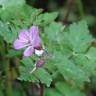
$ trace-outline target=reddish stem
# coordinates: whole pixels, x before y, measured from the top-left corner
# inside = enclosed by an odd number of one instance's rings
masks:
[[[64,24],[67,24],[68,19],[74,7],[76,2],[74,1],[76,0],[71,0],[68,10],[65,17],[63,21]]]

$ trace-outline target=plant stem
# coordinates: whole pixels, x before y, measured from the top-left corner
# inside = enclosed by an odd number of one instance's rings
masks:
[[[40,96],[43,96],[44,94],[44,87],[42,83],[40,83]]]
[[[71,0],[68,10],[65,17],[63,21],[64,24],[66,24],[70,15],[72,11],[74,6],[75,6],[75,0]]]
[[[6,96],[13,96],[12,91],[12,84],[11,79],[10,66],[10,62],[9,58],[6,58],[5,65],[6,63],[6,70],[5,68],[6,76]]]
[[[80,14],[80,18],[83,19],[84,17],[83,7],[82,2],[81,0],[76,0],[77,2],[77,4],[78,10]]]
[[[9,58],[6,58],[5,45],[3,39],[1,37],[0,42],[0,46],[1,44],[0,49],[0,51],[2,63],[2,71],[4,71],[6,77],[6,81],[5,83],[6,85],[5,84],[6,92],[6,96],[13,96],[12,91],[12,85],[11,80],[10,67],[10,62]]]

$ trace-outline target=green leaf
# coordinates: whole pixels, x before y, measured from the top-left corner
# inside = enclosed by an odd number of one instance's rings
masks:
[[[41,14],[36,18],[36,22],[35,20],[33,24],[37,25],[44,26],[48,24],[49,24],[55,20],[58,14],[57,12],[53,12],[51,13],[47,13]]]
[[[55,64],[54,66],[54,62],[55,61],[51,60],[51,58],[47,60],[46,61],[46,62],[44,66],[44,68],[46,68],[49,72],[54,73],[54,72],[56,68]]]
[[[64,36],[65,38],[65,42],[66,42],[70,45],[70,49],[71,47],[74,52],[85,52],[90,45],[91,47],[92,37],[89,32],[87,24],[85,21],[81,21],[78,23],[74,23],[69,26],[69,32],[66,32]]]
[[[59,43],[63,42],[64,35],[63,37],[64,34],[63,29],[64,31],[64,27],[61,23],[53,22],[48,26],[47,27],[46,26],[44,30],[49,40],[53,41],[57,41]]]
[[[34,66],[33,62],[31,58],[23,58],[23,60],[21,62],[24,64],[20,66],[20,75],[19,80],[22,80],[32,82],[38,82],[38,81],[34,75],[30,73],[32,70]]]
[[[0,15],[1,19],[8,21],[10,21],[15,24],[16,24],[20,25],[18,24],[19,22],[22,26],[22,23],[27,24],[25,23],[30,24],[34,23],[32,22],[36,19],[36,15],[37,16],[43,11],[41,9],[37,9],[33,8],[32,7],[27,5],[28,4],[25,4],[21,6],[15,6],[13,7],[11,6],[4,10],[2,10],[0,11]]]
[[[24,58],[22,61],[23,65],[20,66],[20,75],[19,79],[21,80],[33,82],[39,82],[40,79],[40,82],[48,86],[49,87],[51,83],[52,79],[51,76],[45,69],[41,68],[36,69],[33,73],[30,73],[34,67],[34,64],[31,58]]]
[[[94,56],[95,56],[95,53],[96,49],[94,48],[90,48],[88,52],[85,54],[77,54],[72,57],[72,59],[77,65],[78,66],[80,67],[78,68],[82,68],[89,77],[94,74],[95,74],[96,70],[95,72],[96,66],[95,62],[96,64],[96,60]],[[93,56],[93,57],[92,58],[92,56]]]
[[[11,50],[8,50],[8,52],[7,56],[11,58],[12,57],[20,56],[22,53],[22,51],[17,50],[19,51],[13,49],[9,49]]]
[[[44,69],[42,68],[40,68],[36,70],[35,75],[41,82],[42,83],[47,85],[47,87],[49,87],[52,81],[51,75]]]
[[[46,88],[44,96],[60,96],[62,95],[58,92],[56,92],[58,91],[52,88]]]
[[[59,71],[64,77],[66,80],[71,81],[71,80],[75,83],[77,84],[75,85],[81,86],[85,81],[89,82],[89,78],[87,74],[85,73],[87,72],[85,72],[80,68],[77,66],[76,66],[74,62],[71,61],[73,60],[70,60],[63,56],[62,56],[58,58],[56,58],[56,61],[58,62],[55,63]],[[79,74],[81,75],[78,75]]]
[[[11,6],[15,7],[13,6],[19,6],[25,4],[25,0],[9,0],[11,1],[7,0],[0,0],[0,6],[2,6],[2,10],[6,9],[7,7]]]
[[[60,92],[65,96],[87,96],[81,91],[79,91],[81,90],[77,88],[66,83],[61,82],[57,82],[59,83],[56,83],[56,89]]]
[[[96,62],[96,48],[95,47],[91,47],[86,54],[86,55],[88,59]]]
[[[7,43],[13,43],[13,42],[17,36],[17,33],[14,27],[12,25],[9,29],[9,23],[5,23],[1,21],[0,22],[0,34],[4,39]],[[11,29],[10,30],[10,28],[11,28]],[[11,38],[10,39],[10,37],[11,37]]]

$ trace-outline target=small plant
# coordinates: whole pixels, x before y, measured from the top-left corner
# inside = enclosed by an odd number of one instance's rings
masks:
[[[0,86],[3,86],[0,91],[2,95],[0,95],[1,96],[3,96],[2,92],[5,90],[5,96],[13,96],[15,92],[17,95],[14,96],[27,96],[22,87],[27,88],[29,87],[22,85],[22,84],[27,82],[29,84],[33,83],[41,89],[40,93],[41,91],[42,96],[87,96],[86,88],[85,84],[91,84],[91,78],[95,76],[96,70],[96,48],[93,43],[92,43],[94,39],[90,33],[89,32],[88,26],[86,21],[84,20],[70,24],[67,26],[59,22],[56,22],[55,19],[57,18],[58,14],[57,12],[48,13],[44,13],[42,9],[37,9],[33,8],[26,4],[24,0],[11,0],[10,3],[5,0],[1,0],[0,4],[3,8],[0,8],[0,53],[1,59],[0,70],[0,75],[4,73],[4,77],[3,75],[0,77],[5,79],[0,79]],[[19,88],[18,93],[16,93],[17,88],[13,86],[13,81],[16,80],[21,81],[22,88]],[[29,29],[29,31],[26,30]],[[21,89],[21,94],[20,92]],[[38,96],[40,95],[35,95]]]

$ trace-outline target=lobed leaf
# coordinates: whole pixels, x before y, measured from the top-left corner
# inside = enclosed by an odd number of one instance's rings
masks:
[[[78,53],[83,52],[84,52],[88,49],[87,48],[91,46],[92,38],[92,37],[89,32],[87,24],[85,21],[81,21],[78,23],[74,23],[69,26],[69,31],[65,33],[64,38],[65,36],[65,42],[66,42],[70,45],[70,49],[71,47],[73,51],[76,52],[80,52]]]
[[[84,82],[87,82],[85,81],[89,82],[89,78],[87,74],[85,74],[87,73],[83,71],[85,70],[83,70],[79,67],[75,65],[75,63],[63,56],[60,60],[58,58],[55,60],[59,60],[55,63],[59,71],[67,81],[71,81],[71,80],[78,86],[80,86],[84,84]]]

